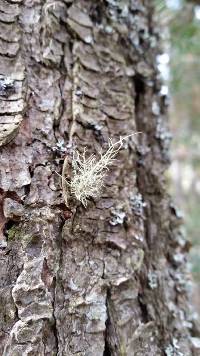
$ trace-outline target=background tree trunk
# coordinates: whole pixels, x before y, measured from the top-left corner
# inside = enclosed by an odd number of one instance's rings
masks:
[[[169,136],[165,115],[167,102],[162,90],[156,66],[159,32],[154,22],[152,2],[148,0],[69,1],[13,0],[0,0],[0,91],[1,99],[0,106],[1,172],[0,176],[1,210],[0,215],[2,231],[1,241],[0,298],[0,354],[6,356],[37,355],[124,356],[199,355],[199,329],[193,313],[187,301],[188,285],[184,262],[189,247],[181,235],[179,227],[179,216],[165,190],[164,173],[169,160],[168,151]],[[87,208],[72,200],[68,209],[64,206],[58,173],[62,171],[63,160],[66,155],[70,157],[75,146],[81,153],[86,146],[89,154],[100,152],[101,148],[106,149],[110,137],[114,141],[136,131],[143,131],[137,138],[130,138],[125,149],[121,150],[118,159],[107,174],[104,188],[99,199],[90,201]]]

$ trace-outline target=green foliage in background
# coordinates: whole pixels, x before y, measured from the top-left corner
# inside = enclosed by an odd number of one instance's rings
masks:
[[[177,94],[177,91],[181,91],[181,94],[188,92],[188,87],[190,83],[194,83],[199,77],[200,71],[200,20],[195,19],[195,6],[193,2],[181,0],[182,6],[177,10],[169,9],[166,4],[166,0],[155,0],[156,10],[162,22],[164,19],[164,23],[168,25],[170,33],[171,57],[171,88],[172,94]],[[188,72],[188,67],[192,62],[195,67],[195,71]]]
[[[200,93],[200,18],[200,7],[197,9],[197,2],[200,6],[200,1],[187,1],[182,0],[178,9],[167,7],[167,1],[161,0],[155,0],[155,4],[157,12],[161,25],[167,25],[169,30],[170,56],[170,82],[169,82],[171,98],[171,107],[170,122],[174,136],[172,152],[178,168],[180,177],[179,188],[172,183],[172,191],[176,201],[184,212],[187,234],[187,238],[190,239],[194,247],[191,252],[191,261],[192,271],[195,278],[200,282]],[[190,166],[192,173],[190,178],[186,176],[186,170],[183,168]],[[184,185],[185,181],[189,182],[189,188],[185,190]],[[195,16],[198,10],[198,16]]]

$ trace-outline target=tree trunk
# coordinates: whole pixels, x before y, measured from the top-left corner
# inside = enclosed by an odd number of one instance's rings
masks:
[[[120,356],[199,355],[198,325],[188,303],[188,285],[185,264],[188,245],[181,235],[178,214],[165,190],[165,171],[169,162],[168,151],[169,135],[166,122],[166,98],[163,93],[156,65],[159,34],[154,20],[152,2],[148,0],[105,1],[89,0],[44,1],[40,0],[0,0],[0,100],[1,173],[0,177],[1,217],[0,324],[0,354],[4,356],[40,355]],[[127,144],[119,153],[117,159],[107,173],[104,186],[98,199],[90,199],[86,208],[73,198],[66,207],[63,200],[60,178],[64,158],[68,157],[70,162],[74,148],[80,152],[87,146],[87,154],[98,153],[107,149],[110,137],[114,142],[136,131],[143,132],[126,140]]]

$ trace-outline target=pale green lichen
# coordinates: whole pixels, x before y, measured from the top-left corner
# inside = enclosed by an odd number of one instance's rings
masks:
[[[25,247],[32,239],[33,238],[32,235],[25,233],[22,231],[21,227],[15,225],[8,229],[7,232],[7,237],[8,241],[18,241],[20,240]]]
[[[114,143],[109,139],[109,147],[105,152],[101,152],[99,158],[94,154],[93,154],[86,158],[86,147],[81,155],[78,151],[74,151],[72,161],[72,177],[70,182],[66,182],[66,177],[67,157],[65,160],[63,165],[62,178],[63,197],[65,201],[66,205],[68,205],[67,199],[67,195],[66,184],[69,188],[69,192],[79,201],[86,207],[87,205],[88,198],[95,198],[99,197],[103,186],[104,186],[104,180],[109,168],[113,163],[118,153],[122,147],[125,140],[130,137],[138,133],[134,133],[125,137],[120,137],[119,141]]]
[[[20,231],[19,227],[14,225],[15,226],[13,226],[9,229],[7,231],[7,237],[8,241],[14,240],[18,240],[19,239],[21,235],[21,231]]]

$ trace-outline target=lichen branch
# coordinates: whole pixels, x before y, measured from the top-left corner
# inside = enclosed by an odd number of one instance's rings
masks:
[[[130,137],[139,133],[139,132],[131,134],[125,137],[121,137],[116,143],[113,143],[111,139],[109,139],[109,145],[108,149],[104,152],[100,152],[100,158],[97,158],[95,154],[93,154],[86,158],[86,147],[81,155],[78,151],[73,151],[72,164],[72,175],[70,183],[66,180],[66,176],[67,158],[64,160],[62,172],[62,181],[63,197],[66,204],[68,207],[68,200],[67,196],[68,192],[84,205],[86,208],[87,204],[88,198],[96,198],[100,195],[104,182],[105,177],[109,168],[113,163],[116,156],[122,147],[124,141]]]

